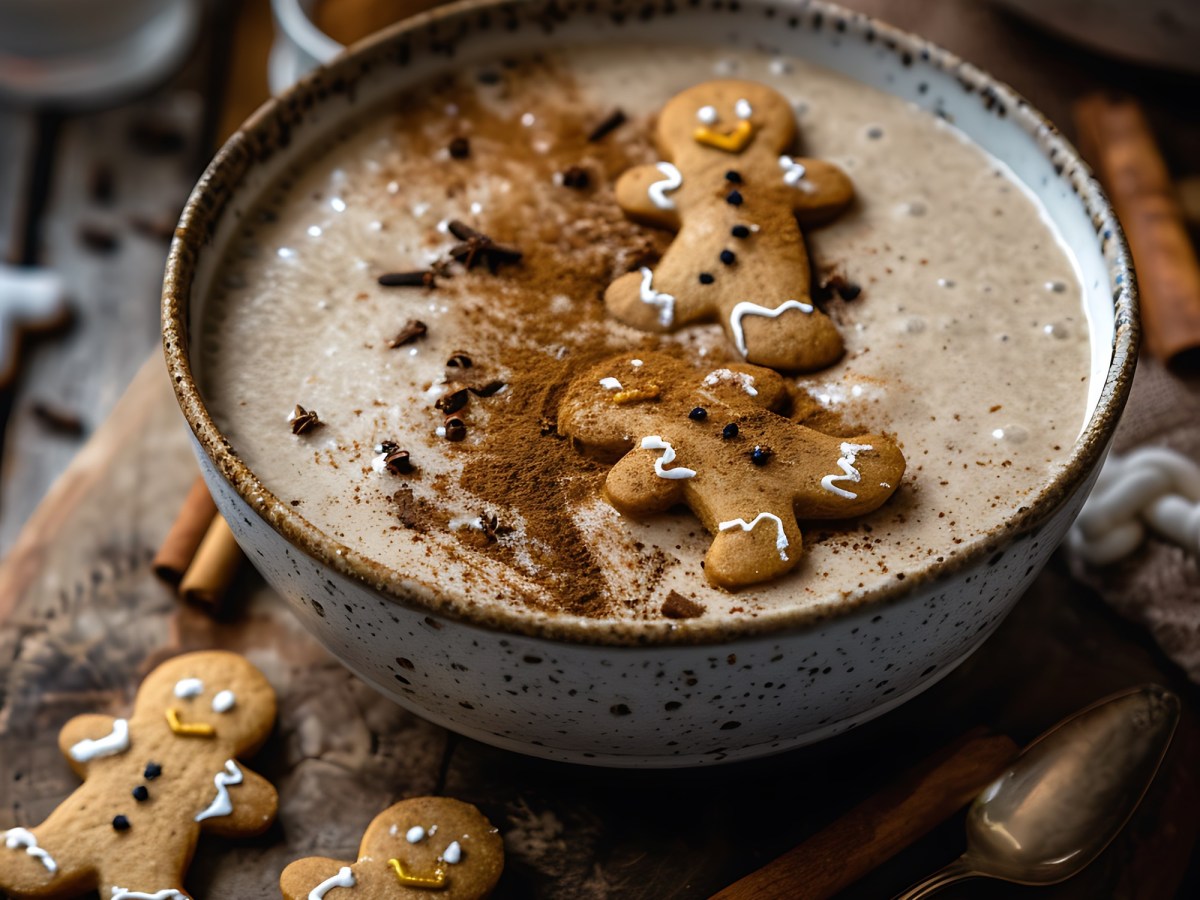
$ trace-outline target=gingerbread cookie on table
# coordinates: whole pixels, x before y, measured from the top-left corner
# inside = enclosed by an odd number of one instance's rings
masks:
[[[782,377],[773,370],[742,364],[695,369],[684,360],[662,353],[613,356],[573,380],[559,408],[558,429],[584,453],[615,462],[605,481],[604,497],[621,513],[637,519],[686,504],[714,537],[703,568],[711,583],[732,590],[775,578],[794,568],[801,558],[802,538],[797,519],[844,519],[875,511],[895,492],[905,471],[905,459],[893,440],[877,433],[837,438],[801,425],[778,413],[789,397]]]
[[[141,684],[129,719],[84,714],[69,721],[60,732],[59,747],[84,782],[38,826],[0,831],[0,891],[21,898],[70,898],[98,889],[103,900],[184,900],[183,879],[202,831],[226,837],[254,836],[266,830],[274,820],[278,797],[272,785],[237,760],[258,750],[272,730],[276,712],[275,693],[260,671],[237,654],[214,651],[177,656],[156,668]]]
[[[771,88],[749,81],[723,80],[696,85],[668,101],[658,119],[657,144],[666,161],[625,171],[616,185],[617,201],[630,217],[678,233],[657,266],[626,274],[610,284],[604,296],[608,310],[618,319],[643,330],[666,332],[700,321],[719,320],[739,354],[749,362],[784,371],[809,371],[831,364],[844,352],[841,337],[832,321],[813,305],[810,293],[811,272],[800,226],[816,226],[836,216],[851,202],[854,190],[848,177],[830,162],[787,156],[797,136],[794,112],[786,99]]]
[[[420,797],[401,801],[377,815],[363,836],[357,861],[352,863],[314,856],[289,863],[280,878],[281,892],[286,900],[421,900],[432,896],[449,900],[476,900],[487,897],[495,887],[503,867],[503,843],[499,833],[475,807],[452,798]]]

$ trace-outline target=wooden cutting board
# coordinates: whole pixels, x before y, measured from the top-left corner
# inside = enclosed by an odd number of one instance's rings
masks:
[[[357,681],[302,630],[281,599],[248,568],[239,579],[237,615],[222,623],[183,605],[150,573],[149,562],[195,474],[186,431],[159,358],[146,363],[128,392],[32,517],[0,573],[0,828],[36,824],[79,783],[55,746],[57,730],[71,716],[90,710],[121,714],[142,676],[162,658],[185,650],[220,647],[245,653],[264,670],[280,694],[279,727],[253,766],[280,787],[280,822],[259,840],[237,843],[204,838],[187,884],[198,898],[270,898],[285,863],[304,854],[353,857],[362,831],[375,813],[400,797],[441,792],[478,804],[503,833],[509,861],[496,897],[505,898],[704,898],[786,850],[956,736],[981,722],[1025,742],[1069,712],[1107,693],[1145,680],[1162,682],[1183,693],[1187,714],[1164,770],[1124,837],[1080,878],[1040,893],[1047,898],[1177,897],[1197,835],[1200,783],[1196,695],[1138,630],[1121,621],[1055,570],[1046,572],[1000,630],[973,659],[919,699],[834,741],[770,759],[709,770],[667,772],[587,770],[525,758],[457,737],[396,707]],[[888,896],[962,851],[961,822],[952,821],[844,894],[850,899]],[[945,897],[1023,897],[1028,889],[975,883]]]

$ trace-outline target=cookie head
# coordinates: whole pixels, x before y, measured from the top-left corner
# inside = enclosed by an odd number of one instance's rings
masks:
[[[751,154],[776,156],[791,146],[795,137],[794,113],[788,101],[775,90],[758,83],[739,80],[716,80],[694,86],[673,97],[663,109],[658,124],[658,141],[663,152],[677,161],[682,157],[700,153],[710,157],[731,159]]]
[[[181,655],[159,666],[144,682],[138,693],[134,717],[138,720],[166,722],[176,736],[187,739],[215,739],[239,753],[255,749],[263,743],[271,730],[276,710],[274,691],[260,671],[242,657],[231,653],[213,651]]]

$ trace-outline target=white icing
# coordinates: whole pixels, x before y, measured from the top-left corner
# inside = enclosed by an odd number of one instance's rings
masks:
[[[854,466],[858,452],[873,450],[872,445],[864,445],[842,442],[840,446],[841,456],[837,463],[843,474],[839,475],[835,474],[826,475],[822,478],[821,485],[824,489],[847,499],[856,499],[858,494],[835,485],[839,481],[848,481],[857,484],[861,479],[861,474]]]
[[[774,514],[766,512],[762,512],[749,522],[739,518],[719,523],[718,528],[721,533],[739,526],[744,532],[751,532],[763,519],[773,521],[777,527],[776,547],[782,561],[788,561],[788,557],[785,551],[789,545],[782,520]]]
[[[754,377],[746,373],[736,372],[727,368],[722,368],[713,371],[706,376],[703,382],[704,386],[714,386],[720,383],[727,383],[739,386],[749,396],[757,396],[758,392],[754,385]]]
[[[741,119],[745,120],[751,118],[753,111],[751,104],[745,98],[739,98],[735,104],[735,114]]]
[[[420,826],[412,826],[406,833],[405,837],[407,842],[411,844],[415,844],[420,842],[426,838],[426,832],[424,828]]]
[[[194,698],[202,693],[204,689],[203,682],[197,678],[185,678],[177,682],[174,689],[174,693],[177,698],[184,699]]]
[[[783,172],[783,179],[786,184],[806,190],[812,190],[812,185],[804,180],[806,173],[806,166],[787,155],[780,155],[778,163]]]
[[[607,377],[599,380],[598,384],[607,390],[621,390],[622,386],[618,379],[614,377]]]
[[[36,837],[29,831],[23,828],[16,827],[7,830],[4,834],[4,844],[9,849],[25,849],[26,854],[39,860],[51,874],[57,873],[57,863],[47,851],[39,847]]]
[[[336,887],[353,887],[357,884],[352,869],[348,866],[344,866],[339,869],[338,873],[322,882],[312,889],[308,895],[308,900],[323,900],[328,892]]]
[[[233,760],[226,760],[224,771],[218,772],[214,779],[217,795],[207,809],[196,815],[194,821],[199,822],[209,818],[225,816],[231,814],[233,810],[233,805],[228,790],[229,786],[241,784],[243,780],[243,775],[241,771]]]
[[[707,105],[698,109],[696,115],[698,121],[705,125],[712,125],[717,121],[718,115],[714,106]]]
[[[654,471],[658,477],[671,480],[688,479],[696,476],[696,471],[681,466],[670,470],[663,468],[676,460],[676,454],[672,445],[656,434],[642,438],[641,448],[651,450],[663,450],[662,455],[654,461]]]
[[[116,719],[113,723],[112,731],[103,738],[95,739],[83,739],[72,746],[68,753],[74,761],[84,763],[88,762],[94,759],[107,757],[121,753],[127,750],[130,746],[128,723],[127,719]]]
[[[212,708],[214,712],[221,713],[227,712],[235,706],[236,702],[236,696],[231,690],[222,690],[212,699]]]
[[[459,863],[462,858],[462,850],[458,840],[450,843],[442,855],[442,859],[448,864],[454,865]]]
[[[113,886],[111,900],[187,900],[187,896],[177,889],[163,889],[151,894]]]
[[[730,314],[730,327],[734,337],[736,347],[744,358],[748,354],[742,321],[743,317],[750,315],[771,318],[776,318],[783,313],[789,310],[795,309],[807,314],[813,313],[814,309],[811,303],[795,300],[788,300],[774,309],[746,301],[740,302],[734,306]]]
[[[683,184],[683,177],[678,168],[672,164],[666,161],[655,164],[658,171],[667,177],[650,184],[647,189],[647,194],[656,207],[663,210],[675,210],[675,202],[666,196],[666,192],[677,190]]]
[[[659,321],[664,328],[668,328],[672,325],[674,318],[674,307],[675,299],[673,295],[655,291],[652,285],[653,272],[648,268],[643,266],[640,270],[642,278],[640,293],[641,302],[659,307]]]

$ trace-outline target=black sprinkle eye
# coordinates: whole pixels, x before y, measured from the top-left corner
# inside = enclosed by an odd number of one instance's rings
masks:
[[[724,439],[729,440],[737,437],[740,429],[736,423],[729,423],[723,428],[722,435]]]
[[[731,230],[732,236],[736,238],[747,238],[750,234],[750,229],[744,225],[735,225]]]
[[[720,254],[720,261],[726,265],[732,265],[736,260],[736,256],[734,252],[725,248]]]
[[[751,454],[751,461],[756,465],[760,466],[765,465],[772,455],[772,452],[769,448],[761,446],[755,446]]]
[[[125,815],[116,815],[112,821],[112,826],[114,830],[121,832],[129,830],[131,824]]]
[[[132,795],[137,802],[143,802],[149,799],[149,793],[147,788],[143,784],[133,788]]]
[[[727,203],[736,206],[742,205],[743,201],[743,196],[739,191],[735,190],[729,192],[726,198]]]
[[[144,777],[148,780],[153,780],[159,777],[162,773],[162,767],[158,764],[154,762],[147,763],[144,773]]]
[[[699,283],[706,285],[712,284],[715,280],[714,276],[711,273],[703,272],[699,274]]]
[[[700,421],[704,421],[707,417],[707,410],[702,407],[694,407],[689,413],[689,419],[699,422]]]
[[[730,170],[725,173],[726,180],[735,184],[741,184],[743,181],[741,174],[735,170]]]

